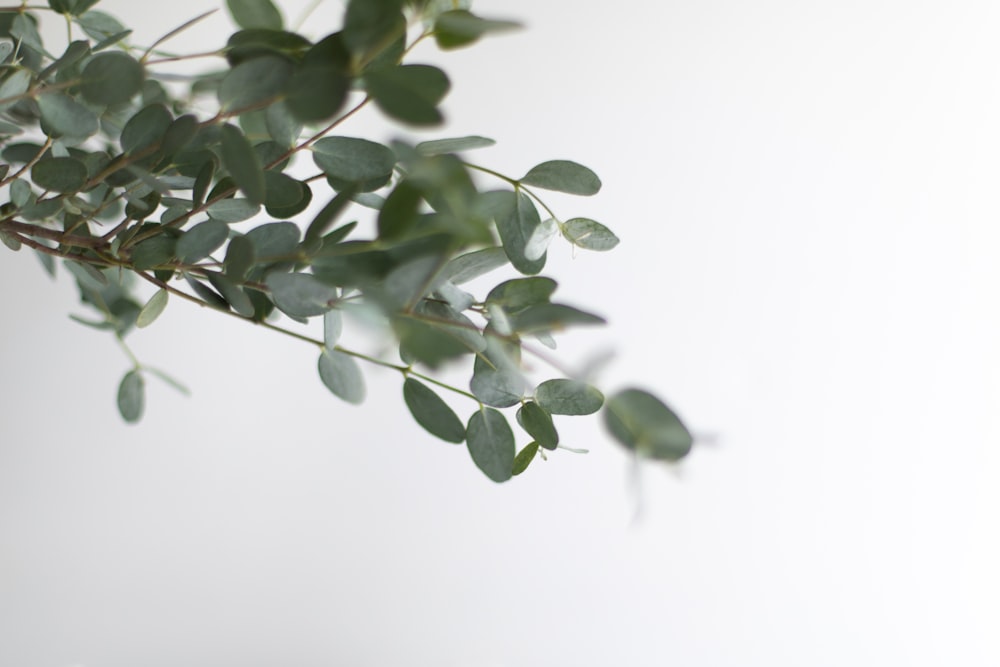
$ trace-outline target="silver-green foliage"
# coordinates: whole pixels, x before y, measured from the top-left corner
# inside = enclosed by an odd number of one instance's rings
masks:
[[[619,243],[611,229],[587,217],[558,218],[537,190],[592,196],[602,188],[597,173],[564,158],[542,162],[515,179],[469,161],[464,153],[495,144],[483,136],[445,137],[413,144],[339,135],[339,124],[367,108],[404,127],[435,127],[443,122],[440,103],[452,84],[439,67],[408,61],[414,44],[428,39],[446,51],[468,46],[489,33],[517,28],[517,23],[476,16],[465,2],[434,0],[349,0],[339,29],[324,35],[304,35],[287,29],[281,10],[270,0],[225,0],[237,29],[210,54],[220,66],[186,80],[185,90],[165,85],[164,65],[185,57],[166,50],[163,43],[207,13],[169,32],[151,46],[135,44],[124,21],[94,8],[98,0],[48,0],[48,8],[71,26],[66,46],[43,44],[38,27],[47,10],[36,5],[0,9],[0,184],[8,199],[0,208],[0,240],[11,249],[34,248],[51,273],[60,257],[98,319],[73,318],[123,339],[134,329],[152,325],[172,302],[185,299],[316,345],[320,380],[334,395],[351,404],[365,400],[364,363],[399,371],[405,405],[419,426],[442,441],[466,445],[475,466],[498,483],[524,472],[532,461],[563,447],[553,415],[589,415],[602,410],[610,435],[640,455],[673,462],[688,453],[692,437],[674,413],[651,393],[631,388],[608,398],[582,378],[538,378],[521,356],[538,353],[525,341],[555,344],[552,335],[570,327],[603,324],[600,316],[552,299],[558,283],[543,275],[549,244],[559,236],[580,249],[606,252]],[[379,324],[398,345],[400,361],[364,354],[340,343],[346,314]],[[182,388],[162,372],[139,363],[129,352],[132,364],[118,385],[117,404],[125,421],[138,422],[145,411],[145,379],[149,374]],[[484,294],[466,284],[504,266],[508,276]],[[471,374],[467,389],[448,383],[437,373],[463,367]],[[299,325],[322,317],[322,340],[278,321],[283,317]],[[520,450],[506,410],[515,410],[523,441]],[[465,421],[442,394],[466,404]],[[374,222],[375,235],[359,233],[358,220]],[[140,298],[137,284],[154,288]]]

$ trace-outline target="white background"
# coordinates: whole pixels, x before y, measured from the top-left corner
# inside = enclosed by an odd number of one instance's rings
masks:
[[[560,355],[571,363],[613,345],[620,353],[601,379],[606,389],[634,383],[656,388],[706,440],[677,471],[645,466],[639,474],[592,420],[560,420],[566,442],[591,449],[586,457],[560,452],[508,485],[494,486],[474,468],[465,450],[427,437],[406,415],[395,374],[370,371],[371,397],[360,409],[337,402],[315,377],[314,349],[174,300],[158,324],[129,338],[141,358],[178,376],[195,390],[189,400],[150,379],[147,415],[139,427],[121,424],[113,405],[117,382],[129,365],[109,338],[68,321],[66,312],[82,312],[66,275],[51,283],[28,252],[3,254],[0,431],[0,666],[41,667],[406,665],[410,666],[677,665],[714,667],[997,665],[1000,661],[999,491],[1000,271],[997,266],[1000,163],[1000,5],[983,1],[581,3],[480,0],[480,14],[525,20],[529,28],[446,56],[421,48],[413,60],[443,63],[453,80],[448,127],[432,136],[487,134],[500,142],[473,157],[514,177],[546,158],[572,158],[597,169],[606,187],[594,200],[551,197],[560,216],[587,215],[614,227],[623,242],[611,255],[578,254],[556,245],[549,261],[564,300],[601,309],[613,323],[604,331],[564,337]],[[152,4],[106,0],[99,6],[136,26],[135,42],[144,44],[206,8],[194,0]],[[210,49],[224,40],[229,21],[222,12],[171,45],[182,52]],[[327,0],[303,30],[316,37],[336,28],[341,5]],[[345,134],[392,136],[374,113],[342,127]],[[292,21],[306,2],[288,2]]]

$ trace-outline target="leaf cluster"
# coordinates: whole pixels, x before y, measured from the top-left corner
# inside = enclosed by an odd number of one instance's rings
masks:
[[[599,314],[553,299],[558,283],[543,274],[549,247],[557,238],[586,251],[611,251],[619,238],[603,224],[585,217],[558,218],[538,191],[593,196],[602,185],[593,170],[565,158],[546,161],[513,178],[467,160],[466,153],[494,144],[481,135],[385,144],[339,133],[340,123],[369,106],[402,127],[436,127],[445,119],[440,107],[451,86],[447,74],[436,66],[408,61],[414,45],[429,38],[445,51],[468,46],[489,33],[517,28],[514,22],[483,18],[450,1],[350,0],[338,31],[312,37],[290,30],[272,0],[227,0],[236,30],[210,54],[220,67],[186,80],[179,94],[162,68],[181,58],[161,46],[193,20],[146,47],[135,44],[121,20],[94,8],[98,0],[49,0],[47,7],[70,25],[69,43],[53,52],[41,40],[36,9],[0,10],[0,182],[8,199],[0,208],[0,237],[10,248],[32,247],[51,272],[60,258],[96,318],[76,318],[85,325],[110,331],[123,344],[131,330],[152,325],[174,299],[188,300],[315,344],[319,379],[336,397],[354,405],[366,399],[363,363],[399,370],[405,405],[419,426],[446,443],[465,444],[474,463],[488,478],[499,483],[524,472],[532,461],[562,447],[555,417],[603,414],[612,437],[642,456],[672,461],[687,455],[692,439],[686,427],[662,401],[644,390],[629,389],[606,398],[596,387],[563,371],[555,377],[532,378],[521,361],[532,340],[554,347],[554,336],[572,327],[604,324]],[[345,319],[358,314],[379,323],[398,345],[398,360],[371,357],[340,345]],[[168,378],[128,354],[133,363],[119,385],[118,408],[125,421],[139,421],[145,409],[145,376]],[[470,282],[506,266],[513,275],[487,290],[471,289]],[[444,366],[469,370],[467,389],[438,379]],[[315,318],[324,322],[321,341],[289,327]],[[444,396],[465,402],[471,413],[463,420]],[[361,234],[358,220],[371,220],[375,234]],[[154,286],[152,297],[140,298],[137,284]],[[518,449],[509,409],[526,445]]]

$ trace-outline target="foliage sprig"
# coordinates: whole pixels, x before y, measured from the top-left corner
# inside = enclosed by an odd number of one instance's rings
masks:
[[[99,0],[48,0],[47,6],[0,7],[0,182],[6,201],[0,207],[0,238],[10,249],[33,248],[51,273],[58,258],[75,279],[82,300],[99,319],[74,318],[83,324],[112,332],[133,363],[118,386],[118,408],[125,421],[136,422],[145,410],[145,376],[170,377],[137,361],[123,341],[135,329],[150,326],[174,298],[186,300],[316,345],[318,377],[334,395],[351,404],[365,400],[364,363],[399,371],[405,404],[420,427],[445,442],[466,444],[474,464],[497,483],[522,473],[534,459],[562,447],[554,416],[602,414],[612,437],[641,456],[674,462],[689,453],[693,437],[675,413],[650,392],[632,387],[607,398],[586,379],[564,374],[535,383],[521,362],[532,338],[554,347],[553,335],[571,327],[604,324],[601,316],[552,299],[558,283],[542,274],[549,244],[558,236],[581,250],[610,251],[619,240],[605,225],[586,217],[559,218],[538,193],[539,189],[591,197],[602,188],[595,172],[571,160],[546,160],[516,179],[467,160],[465,153],[494,144],[480,135],[388,144],[334,133],[347,118],[374,106],[389,121],[407,127],[437,127],[450,80],[438,66],[409,62],[414,45],[430,38],[444,51],[468,46],[486,34],[518,27],[516,23],[479,17],[459,0],[350,0],[338,31],[310,37],[286,27],[281,11],[269,0],[227,0],[228,11],[238,28],[218,49],[188,56],[162,50],[163,43],[206,16],[198,16],[145,47],[131,43],[131,32],[119,19],[94,8]],[[376,316],[398,346],[399,361],[376,357],[340,345],[345,315],[360,308]],[[175,82],[158,66],[192,57],[218,59],[222,67]],[[67,42],[57,56],[42,43],[38,22],[53,13],[66,20]],[[508,264],[519,274],[478,295],[466,284]],[[472,370],[468,390],[443,381],[439,371],[464,363]],[[324,335],[315,339],[293,327],[321,317]],[[348,214],[371,218],[375,234],[365,236]],[[464,422],[440,391],[472,408]],[[509,408],[527,444],[518,450]],[[148,299],[139,297],[139,283],[156,288]],[[328,199],[315,213],[308,213],[315,196]],[[314,168],[306,176],[305,154]]]

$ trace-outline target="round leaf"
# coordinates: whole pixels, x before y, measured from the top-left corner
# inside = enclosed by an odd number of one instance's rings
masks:
[[[226,4],[235,22],[244,29],[258,28],[277,30],[283,29],[283,19],[280,12],[270,0],[227,0]]]
[[[326,137],[315,142],[312,147],[314,163],[328,176],[342,182],[362,184],[378,183],[377,187],[365,189],[376,189],[390,178],[396,161],[394,152],[384,145],[364,139],[348,137]]]
[[[144,71],[142,65],[132,57],[122,52],[106,52],[97,55],[87,63],[82,73],[81,93],[88,102],[97,105],[116,105],[127,101],[141,91],[144,78]]]
[[[186,264],[192,264],[208,256],[222,245],[227,240],[229,229],[225,223],[215,220],[209,220],[196,225],[184,233],[178,240],[176,246],[176,256],[179,261]]]
[[[76,139],[85,139],[98,131],[98,119],[96,114],[67,95],[60,93],[48,93],[39,96],[37,100],[40,114],[45,127],[59,136],[64,136]]]
[[[224,77],[219,86],[218,97],[221,106],[227,111],[243,109],[257,105],[278,97],[283,93],[292,71],[292,65],[286,59],[275,56],[262,56],[245,61],[236,66]]]

